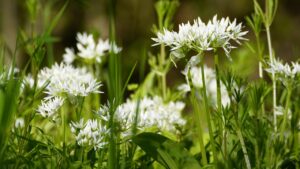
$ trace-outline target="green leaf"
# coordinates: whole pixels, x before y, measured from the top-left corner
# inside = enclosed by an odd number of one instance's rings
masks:
[[[141,133],[134,137],[133,138],[133,142],[146,152],[147,155],[151,157],[165,167],[169,169],[194,169],[201,168],[199,164],[193,156],[180,144],[161,135],[153,133]]]
[[[68,4],[68,1],[66,1],[66,2],[57,14],[49,25],[45,33],[45,35],[50,35],[53,30],[57,24],[59,20],[64,12]]]

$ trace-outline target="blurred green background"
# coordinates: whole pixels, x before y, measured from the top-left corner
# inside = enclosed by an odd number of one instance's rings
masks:
[[[151,37],[155,36],[152,31],[152,27],[156,22],[156,16],[154,7],[155,0],[117,0],[116,15],[116,21],[117,41],[119,46],[122,46],[123,50],[121,55],[122,59],[122,67],[124,74],[128,73],[135,62],[142,63],[141,59],[147,57],[149,51],[155,54],[157,49],[152,47]],[[53,45],[53,52],[57,61],[60,61],[65,47],[76,47],[76,33],[84,31],[98,35],[103,38],[108,38],[108,0],[70,0],[68,6],[53,33],[58,39]],[[0,39],[12,50],[14,49],[17,35],[17,32],[21,29],[26,31],[27,33],[33,30],[35,34],[41,33],[48,21],[59,11],[66,1],[60,0],[38,0],[36,21],[32,30],[26,5],[26,0],[0,0]],[[273,45],[275,49],[276,55],[284,60],[298,60],[300,53],[300,0],[280,0],[277,14],[271,30]],[[253,11],[253,5],[252,0],[181,0],[180,5],[174,19],[174,29],[177,29],[178,25],[183,22],[191,21],[199,16],[205,21],[210,20],[216,13],[220,17],[224,17],[228,16],[232,19],[235,18],[246,25],[245,16],[249,16]],[[237,69],[256,78],[257,57],[244,44],[240,50],[236,50],[232,53],[233,59],[238,61],[231,63],[237,65]],[[23,67],[29,57],[23,52],[18,52],[18,63],[19,67]],[[143,70],[135,71],[134,80],[137,82],[143,78]],[[170,72],[168,79],[169,83],[178,78],[179,74]],[[253,38],[251,31],[247,26],[243,29],[251,32],[247,36],[251,41]],[[238,65],[242,62],[247,65]]]

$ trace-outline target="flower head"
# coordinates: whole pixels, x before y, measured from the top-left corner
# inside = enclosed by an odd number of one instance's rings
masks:
[[[62,64],[58,65],[58,64],[53,65],[51,68],[44,68],[39,74],[39,84],[44,84],[48,79],[49,83],[46,88],[46,93],[50,96],[48,97],[59,96],[66,94],[72,96],[86,96],[90,94],[91,93],[101,93],[98,88],[102,85],[93,78],[93,75],[83,68],[75,68],[70,65],[66,65],[62,63]]]
[[[298,63],[292,62],[292,66],[286,63],[287,64],[283,64],[281,61],[277,60],[274,59],[268,63],[269,67],[266,70],[267,72],[276,74],[281,81],[282,81],[285,86],[288,85],[289,82],[295,82],[294,78],[300,73],[300,66]]]
[[[56,116],[57,114],[56,113],[61,106],[63,105],[64,101],[64,99],[60,97],[53,97],[55,98],[47,99],[43,100],[41,104],[38,108],[37,110],[40,114],[42,116],[46,118],[52,118],[52,120],[55,120],[57,116]]]
[[[184,102],[174,102],[164,103],[161,97],[156,96],[152,98],[145,97],[141,99],[139,103],[135,100],[128,100],[123,104],[118,107],[115,114],[115,119],[120,123],[122,131],[124,136],[130,134],[131,129],[134,124],[137,111],[137,106],[139,106],[138,112],[137,127],[140,130],[145,130],[149,128],[156,127],[162,131],[176,132],[176,126],[184,126],[186,122],[181,116],[181,113],[185,106]]]
[[[85,124],[82,118],[79,122],[72,122],[70,123],[71,131],[74,135],[75,133],[76,140],[78,145],[82,146],[93,147],[95,150],[101,148],[108,143],[105,142],[105,138],[109,131],[105,126],[101,125],[98,120],[94,119],[89,119]]]
[[[98,63],[102,63],[103,61],[103,57],[107,55],[110,52],[118,53],[122,50],[114,43],[111,43],[107,40],[100,39],[97,41],[95,41],[93,36],[92,34],[88,34],[86,32],[82,33],[77,33],[77,37],[76,38],[77,42],[76,46],[79,53],[75,53],[73,49],[67,48],[65,50],[65,54],[63,55],[63,59],[65,63],[70,64],[76,59],[76,57],[89,61],[95,61]]]
[[[170,31],[166,30],[165,28],[163,32],[158,32],[156,38],[151,38],[157,43],[153,44],[156,45],[163,44],[167,46],[170,46],[172,51],[181,49],[188,50],[193,50],[197,52],[205,51],[209,51],[215,49],[222,48],[225,52],[227,56],[229,56],[230,50],[235,47],[231,44],[231,41],[234,41],[240,44],[240,40],[245,40],[244,35],[247,34],[247,31],[242,32],[242,24],[237,24],[235,19],[232,23],[228,17],[220,20],[217,19],[217,15],[215,15],[213,19],[206,24],[202,22],[200,18],[196,19],[193,24],[188,23],[179,25],[179,29],[178,32]]]

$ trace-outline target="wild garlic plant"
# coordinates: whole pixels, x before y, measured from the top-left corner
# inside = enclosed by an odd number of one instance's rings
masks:
[[[48,14],[39,8],[46,4],[47,9],[51,9],[51,3],[45,3],[35,0],[26,0],[26,8],[31,26],[29,30],[22,30],[18,39],[16,51],[21,50],[30,58],[27,65],[18,67],[15,61],[19,57],[15,51],[10,65],[4,65],[6,54],[6,47],[1,43],[0,56],[0,168],[108,168],[112,169],[147,168],[193,169],[202,168],[258,168],[299,168],[300,162],[299,134],[300,129],[299,80],[300,67],[298,62],[284,63],[275,57],[275,50],[272,45],[270,29],[277,10],[277,0],[266,0],[264,11],[258,2],[253,0],[254,14],[246,18],[248,29],[240,19],[231,20],[227,17],[212,16],[211,20],[204,22],[198,17],[192,22],[188,22],[177,25],[173,24],[173,18],[179,5],[178,0],[157,0],[154,6],[157,16],[157,24],[153,26],[152,46],[148,56],[149,71],[139,84],[135,83],[134,76],[136,64],[129,71],[125,71],[121,64],[124,59],[123,55],[127,49],[118,45],[121,40],[116,31],[116,1],[108,1],[109,21],[109,38],[105,39],[87,32],[77,33],[74,37],[76,44],[72,47],[68,46],[55,62],[53,54],[53,30],[69,4],[65,4],[53,19],[48,18],[51,23],[40,30],[35,30],[35,24],[39,24],[38,13],[47,18]],[[258,58],[258,79],[251,80],[235,71],[233,63],[237,62],[236,57],[242,56],[242,51],[248,51],[250,58],[251,52]],[[181,81],[171,78],[177,73]],[[249,27],[253,31],[254,37],[249,33]],[[268,51],[264,51],[264,46],[268,46]],[[209,61],[213,59],[213,67]]]

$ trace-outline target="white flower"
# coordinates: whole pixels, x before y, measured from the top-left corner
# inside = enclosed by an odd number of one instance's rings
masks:
[[[25,118],[20,117],[16,119],[15,122],[15,128],[23,128],[25,126],[24,119]]]
[[[190,85],[192,85],[198,89],[203,87],[202,78],[202,72],[200,67],[199,67],[194,66],[190,68],[190,72],[191,80],[192,84],[188,84],[190,83],[188,79],[187,71],[184,71],[183,74],[184,74],[186,78],[187,84],[180,85],[177,89],[184,92],[188,92],[192,89],[190,89]],[[214,105],[215,104],[217,103],[217,89],[216,82],[217,84],[216,76],[214,70],[210,68],[205,65],[204,67],[204,71],[206,86],[208,97],[210,97]],[[222,99],[221,97],[222,103],[222,105],[225,106],[230,104],[230,99],[228,95],[228,93],[224,84],[221,81],[221,93]]]
[[[284,115],[285,109],[281,106],[276,106],[275,109],[275,114],[276,116],[280,116]],[[292,113],[290,109],[288,109],[288,119],[291,119],[292,117]]]
[[[63,60],[66,64],[70,64],[74,62],[72,61],[74,61],[76,56],[75,57],[74,49],[70,48],[65,48],[65,54],[63,56]]]
[[[179,127],[185,126],[186,120],[181,117],[181,113],[185,106],[184,102],[174,102],[164,103],[161,97],[156,96],[152,98],[145,97],[141,99],[139,104],[137,124],[137,128],[142,131],[152,127],[157,127],[159,130],[164,131],[175,132],[177,131],[176,126],[181,126]],[[138,101],[134,100],[127,100],[126,102],[118,107],[115,113],[115,118],[120,124],[123,131],[122,135],[130,135],[131,130],[135,122],[137,106]]]
[[[51,68],[44,68],[39,74],[39,84],[44,84],[49,79],[49,83],[46,88],[46,93],[50,96],[48,97],[59,96],[66,94],[73,96],[86,96],[90,94],[91,93],[101,93],[98,88],[103,85],[101,84],[94,79],[92,74],[87,72],[87,70],[83,68],[79,69],[80,68],[75,68],[70,65],[60,64],[59,66],[56,62]]]
[[[75,134],[77,144],[81,146],[85,146],[92,147],[96,150],[100,148],[104,148],[102,147],[107,144],[105,141],[105,137],[106,137],[109,131],[105,126],[101,125],[101,123],[94,119],[89,119],[84,125],[83,119],[81,119],[78,123],[74,122],[72,122],[70,123],[71,131],[74,135]]]
[[[212,21],[210,21],[206,24],[202,22],[200,18],[196,19],[193,24],[188,23],[179,25],[179,29],[178,32],[170,31],[166,30],[165,28],[163,32],[157,32],[157,38],[152,38],[152,40],[156,42],[154,45],[164,44],[171,47],[171,50],[177,50],[182,48],[184,49],[193,50],[199,52],[204,51],[208,51],[219,48],[223,48],[223,49],[228,57],[229,55],[231,48],[235,48],[231,43],[232,40],[240,44],[240,40],[245,40],[244,35],[247,34],[247,31],[242,32],[242,25],[241,23],[237,25],[235,20],[232,22],[230,22],[229,18],[223,18],[220,20],[217,19],[217,15],[215,15]]]
[[[296,75],[298,75],[300,72],[300,66],[298,63],[292,62],[292,66],[286,63],[287,64],[283,64],[281,61],[274,59],[267,64],[269,64],[269,68],[266,69],[267,72],[276,74],[281,81],[282,81],[284,85],[287,85],[288,81],[295,81],[294,79]]]
[[[60,97],[55,97],[51,99],[46,99],[42,101],[41,105],[39,106],[37,110],[40,114],[42,116],[46,118],[52,118],[52,120],[55,120],[56,118],[56,113],[61,106],[63,105],[64,101],[64,99]]]
[[[78,52],[76,55],[83,59],[95,61],[99,63],[102,63],[103,59],[103,57],[109,53],[110,52],[118,53],[122,50],[114,43],[110,43],[109,40],[105,40],[99,39],[97,44],[97,42],[94,39],[93,35],[85,33],[77,33],[77,41],[78,41],[76,45],[78,50]],[[69,55],[72,56],[74,55]]]

